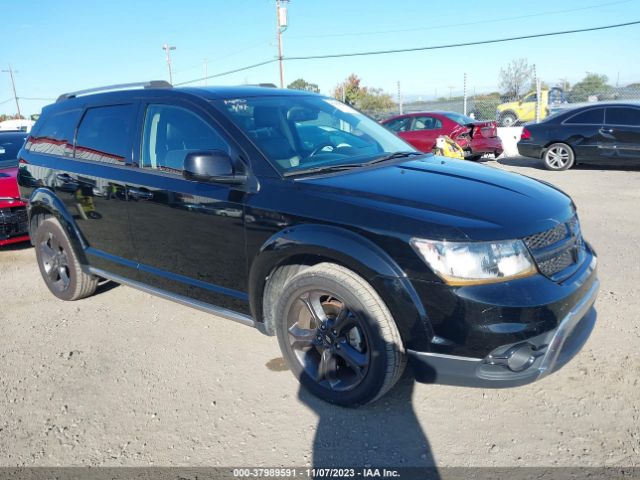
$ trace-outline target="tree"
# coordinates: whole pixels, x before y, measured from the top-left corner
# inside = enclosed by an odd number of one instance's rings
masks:
[[[333,91],[333,96],[342,101],[359,109],[364,110],[374,115],[385,110],[391,109],[394,105],[392,97],[380,89],[361,86],[361,80],[356,74],[351,74],[346,80],[335,87]]]
[[[529,65],[525,57],[511,61],[505,68],[501,68],[500,73],[500,86],[505,97],[514,98],[518,98],[524,93],[526,93],[526,88],[530,89],[535,86],[534,69],[534,65]]]
[[[288,89],[292,89],[308,91],[316,93],[319,93],[320,90],[317,84],[310,83],[301,78],[299,78],[292,82],[287,86]]]
[[[588,101],[590,96],[595,96],[601,99],[611,96],[613,88],[608,83],[608,76],[591,72],[587,72],[585,77],[579,82],[574,85],[570,93],[570,98],[572,102],[581,102]]]

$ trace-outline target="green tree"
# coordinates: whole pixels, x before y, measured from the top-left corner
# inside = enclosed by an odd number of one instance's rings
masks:
[[[392,97],[381,89],[366,87],[361,85],[361,80],[356,74],[351,74],[346,80],[335,87],[333,91],[333,96],[338,99],[357,108],[376,116],[380,113],[393,107],[394,103]]]
[[[520,59],[512,60],[505,68],[501,68],[500,73],[500,87],[505,97],[512,99],[517,99],[529,89],[535,88],[534,65],[529,65],[527,59],[521,57]]]
[[[579,82],[574,85],[570,93],[570,100],[573,102],[581,102],[588,101],[590,96],[595,96],[599,99],[607,98],[611,96],[613,89],[608,83],[608,76],[591,72],[587,72],[585,77]]]
[[[308,91],[316,93],[319,93],[320,90],[317,84],[310,83],[301,78],[299,78],[292,82],[287,86],[288,89],[292,89]]]

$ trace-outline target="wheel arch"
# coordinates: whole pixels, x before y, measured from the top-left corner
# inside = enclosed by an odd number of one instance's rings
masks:
[[[370,240],[354,232],[334,226],[312,225],[300,225],[276,233],[265,242],[251,265],[249,279],[249,292],[251,312],[263,331],[271,336],[275,331],[274,320],[270,315],[273,304],[266,303],[264,297],[270,282],[275,282],[271,286],[275,288],[284,284],[288,278],[306,267],[325,262],[335,263],[353,271],[369,282],[390,310],[396,322],[406,348],[427,348],[433,335],[433,331],[423,306],[415,289],[396,262],[381,248]]]
[[[38,225],[38,215],[50,215],[56,218],[60,223],[68,236],[71,243],[82,264],[88,264],[84,250],[87,244],[79,229],[73,216],[68,212],[63,203],[51,190],[44,188],[38,188],[31,194],[28,205],[29,228],[30,238],[34,238],[35,231]]]

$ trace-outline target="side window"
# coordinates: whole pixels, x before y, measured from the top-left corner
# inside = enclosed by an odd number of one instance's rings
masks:
[[[130,135],[133,121],[133,104],[119,105],[89,108],[86,112],[78,129],[75,154],[75,158],[105,163],[123,164],[125,160],[130,159],[131,151]]]
[[[604,120],[604,109],[600,108],[594,108],[579,113],[573,116],[568,118],[564,123],[571,124],[594,124],[601,125]]]
[[[436,118],[428,116],[422,117],[415,117],[413,125],[412,130],[434,130],[441,129],[442,125],[440,120]]]
[[[524,97],[523,102],[536,102],[537,100],[537,94],[534,92],[533,92]]]
[[[623,107],[610,107],[606,109],[606,124],[611,125],[640,126],[640,109],[627,108]]]
[[[30,136],[25,146],[26,150],[39,153],[71,157],[73,153],[73,142],[75,129],[81,114],[82,110],[79,109],[56,113],[41,119],[44,123],[36,129],[35,135]]]
[[[157,104],[148,106],[146,112],[144,126],[142,148],[142,167],[160,170],[172,173],[181,174],[183,169],[183,164],[186,154],[192,151],[203,151],[220,150],[230,153],[230,148],[226,141],[207,123],[200,116],[189,110],[181,107]]]
[[[404,117],[406,118],[401,118],[393,120],[385,124],[386,127],[395,132],[406,132],[409,128],[411,117]]]

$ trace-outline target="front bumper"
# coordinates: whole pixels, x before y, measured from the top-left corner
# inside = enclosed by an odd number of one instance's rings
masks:
[[[589,337],[596,321],[595,301],[599,287],[599,282],[596,277],[582,297],[566,314],[555,329],[527,339],[495,348],[483,358],[474,358],[427,352],[407,351],[417,381],[422,382],[475,387],[498,388],[512,387],[531,383],[561,368],[578,353]]]
[[[13,206],[10,207],[0,207],[0,246],[29,240],[28,231],[28,217],[25,205]]]

